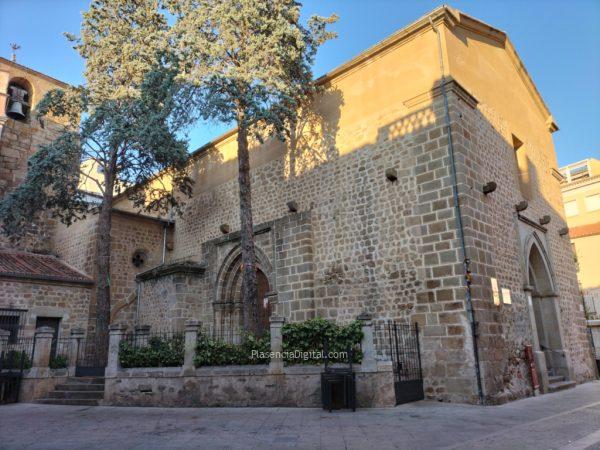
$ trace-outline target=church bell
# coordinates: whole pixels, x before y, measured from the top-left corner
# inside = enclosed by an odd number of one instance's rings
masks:
[[[13,86],[9,87],[10,98],[9,103],[9,107],[6,113],[8,116],[14,119],[24,119],[26,116],[25,112],[27,105],[26,101],[27,91]]]
[[[24,113],[23,103],[22,103],[18,101],[11,101],[11,103],[7,113],[8,116],[14,119],[23,119],[26,117]]]

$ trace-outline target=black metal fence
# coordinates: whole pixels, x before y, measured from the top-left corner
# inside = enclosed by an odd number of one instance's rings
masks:
[[[125,335],[121,341],[119,351],[119,357],[121,366],[125,368],[140,367],[173,367],[182,366],[184,361],[184,332],[175,332],[167,331],[165,332],[139,333],[129,333]]]
[[[203,335],[212,339],[213,340],[230,344],[238,344],[242,342],[246,332],[241,329],[237,329],[229,327],[216,327],[211,324],[202,324],[199,334]]]
[[[73,344],[70,338],[63,338],[59,337],[53,339],[52,344],[50,358],[50,368],[54,369],[58,369],[67,368],[70,362],[69,360],[70,356],[70,349]]]
[[[164,331],[154,331],[146,333],[141,333],[131,332],[124,335],[121,341],[134,348],[143,348],[163,342],[183,343],[184,339],[184,332]]]
[[[12,308],[0,308],[0,330],[10,331],[9,342],[14,343],[18,338],[23,337],[23,332],[27,316],[27,310]]]
[[[0,349],[5,355],[13,353],[23,354],[25,362],[26,369],[31,367],[31,363],[33,359],[33,355],[35,346],[35,337],[18,337],[13,340],[9,340],[7,344],[2,348]]]

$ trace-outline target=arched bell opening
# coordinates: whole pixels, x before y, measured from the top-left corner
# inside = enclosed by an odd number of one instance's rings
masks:
[[[7,93],[6,115],[14,120],[21,121],[28,121],[32,103],[32,87],[30,82],[23,78],[17,77],[11,79],[8,84]]]

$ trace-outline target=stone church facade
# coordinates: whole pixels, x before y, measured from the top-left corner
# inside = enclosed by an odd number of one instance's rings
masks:
[[[251,149],[251,180],[261,304],[267,311],[294,322],[321,316],[344,324],[367,312],[378,325],[390,320],[420,324],[425,395],[438,400],[476,402],[480,394],[489,402],[501,402],[532,394],[530,374],[523,350],[531,344],[543,390],[548,391],[552,376],[583,383],[595,374],[566,226],[552,137],[556,124],[505,33],[449,7],[440,7],[316,81],[324,88],[310,111],[304,112],[289,143],[272,139]],[[235,129],[191,154],[189,170],[195,180],[194,195],[187,200],[182,216],[171,219],[134,216],[125,199],[116,204],[122,225],[114,227],[113,259],[115,309],[114,320],[180,331],[188,318],[199,319],[205,326],[224,331],[241,327],[239,214]],[[52,249],[65,261],[90,274],[92,225],[81,223],[67,229],[57,224]],[[133,267],[133,255],[144,254],[144,265]]]

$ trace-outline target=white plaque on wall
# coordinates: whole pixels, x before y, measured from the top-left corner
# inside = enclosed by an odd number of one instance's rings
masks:
[[[495,278],[490,278],[492,290],[493,298],[493,300],[495,305],[500,305],[500,294],[497,279]]]
[[[506,304],[512,304],[511,294],[509,289],[505,288],[502,288],[502,295],[503,303]]]

